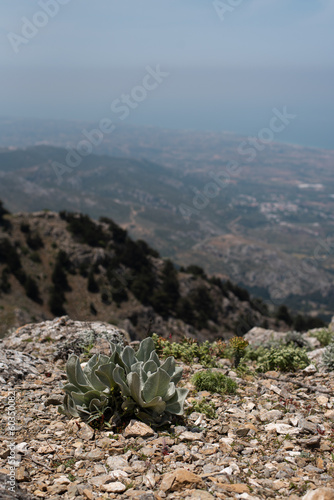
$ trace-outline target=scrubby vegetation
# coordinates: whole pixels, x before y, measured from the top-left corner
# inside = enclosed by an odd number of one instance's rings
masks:
[[[64,304],[66,300],[65,296],[62,290],[60,290],[54,286],[50,288],[48,305],[51,312],[54,316],[59,317],[67,314],[65,307],[64,309]]]
[[[327,328],[323,328],[318,331],[313,333],[312,336],[316,338],[320,342],[321,346],[321,347],[325,347],[329,345],[334,339],[334,332],[331,331]]]
[[[9,276],[10,272],[8,268],[6,266],[2,271],[0,281],[0,292],[7,293],[9,293],[11,289],[11,286],[9,280]]]
[[[324,352],[322,360],[322,364],[328,372],[329,371],[333,371],[334,369],[334,342],[332,339],[331,343],[329,343]]]
[[[203,414],[210,419],[212,419],[216,418],[216,408],[214,402],[209,402],[204,398],[203,397],[200,401],[192,400],[189,405],[185,412],[187,416],[188,415],[189,415],[193,412],[201,413]]]
[[[88,275],[87,288],[88,291],[92,293],[98,293],[99,291],[99,287],[94,275],[94,270],[95,269],[91,268]]]
[[[4,217],[10,213],[3,207],[3,204],[1,200],[0,201],[0,227],[2,227],[6,230],[9,230],[11,227],[11,223]]]
[[[21,284],[24,284],[26,277],[24,270],[23,270],[20,257],[15,247],[11,243],[8,238],[3,238],[0,242],[0,263],[4,263],[7,267],[11,274],[15,276]]]
[[[156,334],[152,334],[152,338],[154,342],[157,353],[164,358],[171,356],[186,363],[192,363],[196,362],[205,366],[212,367],[217,366],[217,359],[224,357],[226,357],[227,345],[221,341],[218,341],[211,343],[207,341],[201,344],[195,340],[190,338],[184,338],[179,342],[171,342],[167,339],[160,337]]]
[[[237,383],[230,378],[223,374],[219,372],[215,372],[208,369],[197,373],[192,377],[192,381],[198,391],[208,391],[213,393],[226,394],[235,394],[237,387]]]
[[[79,242],[88,244],[93,247],[105,247],[110,240],[110,236],[106,234],[103,230],[101,226],[93,222],[91,218],[86,215],[73,213],[62,211],[59,216],[68,223],[68,229]]]
[[[299,314],[294,318],[293,325],[294,329],[301,332],[305,332],[312,329],[325,327],[326,325],[324,321],[320,318],[316,317],[303,316]]]
[[[267,349],[263,348],[259,348],[256,355],[257,365],[257,371],[262,372],[273,370],[279,370],[283,372],[291,372],[306,368],[310,363],[305,349],[299,348],[292,345],[287,345],[276,348]]]
[[[40,296],[40,294],[38,286],[35,280],[30,276],[28,276],[24,284],[24,286],[26,293],[27,297],[34,301],[38,303],[42,303],[43,302]]]
[[[63,292],[70,291],[72,290],[68,282],[66,271],[67,256],[64,251],[60,251],[57,256],[54,268],[52,274],[51,278],[55,288]]]
[[[38,233],[31,234],[30,231],[27,235],[26,240],[26,242],[30,249],[35,251],[40,249],[44,247],[44,244],[42,239]]]

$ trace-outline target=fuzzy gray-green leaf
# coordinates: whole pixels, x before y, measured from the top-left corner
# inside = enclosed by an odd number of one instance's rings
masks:
[[[116,366],[113,372],[113,378],[115,382],[120,388],[123,396],[128,397],[126,396],[130,396],[131,393],[126,380],[125,375],[124,369],[119,366]]]
[[[155,352],[155,347],[153,339],[150,337],[148,337],[142,341],[136,355],[137,360],[145,362],[149,360],[150,356],[153,351]]]
[[[178,415],[182,415],[184,411],[183,408],[186,396],[187,396],[188,392],[188,390],[184,388],[177,388],[176,391],[175,395],[167,402],[166,406],[166,410],[170,413]]]
[[[170,376],[163,369],[159,368],[156,372],[150,375],[144,385],[143,391],[142,392],[144,400],[148,402],[152,400],[154,397],[159,396],[163,397],[166,393],[168,389],[170,381]]]

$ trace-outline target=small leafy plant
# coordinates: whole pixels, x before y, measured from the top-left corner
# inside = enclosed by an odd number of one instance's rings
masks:
[[[194,359],[197,359],[199,363],[207,367],[213,367],[217,366],[217,358],[225,357],[226,353],[226,344],[219,340],[215,342],[211,343],[208,341],[203,342],[205,343],[200,344],[194,339],[184,337],[179,343],[175,342],[171,342],[167,339],[160,337],[156,334],[152,334],[152,338],[154,342],[157,353],[164,358],[171,356],[184,362],[189,364],[194,362]]]
[[[279,370],[284,372],[295,371],[306,368],[311,363],[304,349],[296,347],[290,344],[290,345],[277,348],[265,349],[260,348],[260,352],[257,358],[257,371],[262,372],[273,370]]]
[[[244,356],[245,352],[246,349],[249,344],[249,342],[241,337],[236,336],[236,337],[231,338],[229,342],[232,349],[233,349],[234,363],[234,367],[237,368],[240,362],[242,357]]]
[[[327,347],[334,339],[334,333],[329,330],[330,329],[323,328],[318,331],[313,333],[312,336],[315,337],[320,343],[322,348],[323,347]]]
[[[323,354],[322,361],[322,365],[325,367],[326,371],[333,371],[334,369],[334,341],[332,341],[326,348]]]
[[[186,414],[189,415],[194,412],[200,413],[204,414],[207,418],[212,419],[216,418],[216,408],[214,402],[208,402],[203,398],[199,401],[194,401],[196,400],[191,401],[190,405],[186,410]]]
[[[152,338],[148,338],[142,341],[137,352],[128,346],[123,348],[118,344],[111,343],[112,356],[94,355],[82,369],[79,359],[75,354],[69,357],[66,367],[68,382],[63,388],[66,394],[64,398],[63,405],[59,407],[59,412],[75,418],[79,417],[90,423],[97,420],[102,423],[117,423],[128,417],[135,417],[152,424],[159,424],[168,421],[169,415],[182,415],[184,403],[188,390],[184,388],[175,388],[182,376],[182,368],[175,366],[175,358],[169,357],[161,364],[156,352]]]
[[[208,369],[198,372],[192,377],[192,381],[198,391],[208,391],[213,393],[226,394],[235,394],[237,387],[237,383],[230,378],[219,372],[214,372]]]

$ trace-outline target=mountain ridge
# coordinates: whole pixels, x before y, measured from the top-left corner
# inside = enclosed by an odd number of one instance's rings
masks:
[[[217,196],[209,199],[199,207],[196,200],[205,195],[207,188],[232,158],[231,147],[226,149],[226,159],[221,155],[215,160],[200,153],[203,146],[197,147],[198,152],[184,156],[185,145],[179,150],[172,151],[162,164],[143,159],[115,158],[105,155],[91,155],[69,174],[64,174],[62,183],[58,186],[57,177],[52,168],[52,162],[65,162],[67,150],[44,145],[31,148],[0,153],[0,196],[12,211],[34,211],[46,208],[57,211],[62,209],[86,213],[95,218],[109,214],[136,239],[145,239],[165,257],[171,258],[180,265],[190,262],[204,266],[207,273],[230,277],[234,282],[265,299],[287,304],[296,311],[319,314],[326,320],[331,318],[334,291],[332,277],[334,261],[330,237],[332,233],[334,198],[331,199],[330,154],[326,160],[323,152],[309,152],[309,159],[301,148],[274,149],[266,156],[259,156],[259,165],[255,166],[240,163],[240,172],[229,179],[225,188],[215,186]],[[187,207],[189,217],[183,217],[179,207]],[[268,161],[269,167],[265,178],[260,177]],[[319,188],[319,179],[315,182],[315,174],[323,180],[323,187]],[[327,244],[328,238],[330,251],[326,252],[322,244]],[[313,162],[320,165],[316,172],[313,167]]]
[[[142,240],[134,241],[128,236],[127,232],[108,218],[102,217],[98,223],[85,215],[63,211],[59,213],[46,211],[10,215],[0,204],[0,316],[2,324],[2,334],[11,328],[36,320],[42,321],[67,314],[74,319],[108,321],[126,329],[135,340],[143,338],[152,330],[163,336],[171,335],[176,339],[189,335],[200,340],[223,338],[245,333],[253,326],[278,327],[288,330],[294,321],[285,307],[275,308],[249,296],[247,291],[228,281],[223,281],[217,277],[207,276],[202,268],[189,265],[186,269],[177,267],[168,259],[163,260],[158,253]],[[303,326],[300,316],[295,319],[295,326]],[[309,319],[313,325],[317,326],[317,320]]]

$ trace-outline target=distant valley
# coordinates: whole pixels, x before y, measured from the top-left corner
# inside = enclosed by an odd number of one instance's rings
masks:
[[[285,303],[295,310],[310,314],[321,314],[326,320],[334,313],[334,178],[333,174],[334,152],[274,143],[267,145],[251,162],[240,145],[248,139],[225,133],[220,134],[120,126],[112,136],[106,136],[102,144],[80,162],[79,166],[64,174],[59,183],[53,167],[54,162],[66,165],[67,148],[73,147],[82,139],[81,130],[92,130],[94,124],[41,122],[29,123],[21,122],[21,129],[1,119],[0,197],[11,211],[56,210],[66,209],[86,213],[93,217],[108,216],[127,229],[132,237],[146,240],[165,257],[170,257],[180,265],[199,264],[209,273],[228,278],[275,305]]]

